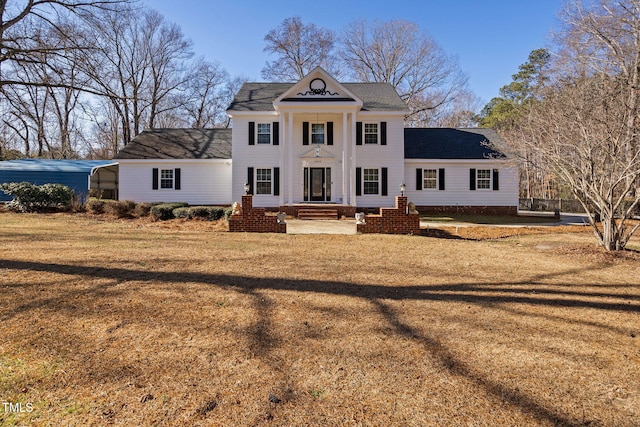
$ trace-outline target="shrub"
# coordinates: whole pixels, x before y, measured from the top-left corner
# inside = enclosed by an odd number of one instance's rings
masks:
[[[129,218],[133,216],[133,213],[136,206],[135,202],[128,200],[123,201],[110,201],[106,203],[105,208],[106,212],[115,216],[118,218]]]
[[[190,208],[191,210],[191,216],[195,218],[201,218],[208,219],[210,215],[210,208],[205,206],[195,206]]]
[[[0,185],[0,189],[4,191],[5,193],[14,197],[13,201],[7,205],[10,209],[22,212],[37,212],[52,209],[58,210],[65,209],[69,209],[74,198],[74,192],[69,187],[59,184],[44,184],[39,186],[26,182],[18,183],[7,183]]]
[[[105,208],[106,202],[102,200],[94,199],[90,199],[90,200],[86,202],[86,208],[90,213],[95,214],[101,214],[105,212]]]
[[[149,216],[151,208],[155,205],[154,204],[148,203],[137,203],[133,211],[135,216],[140,217],[144,217]]]
[[[168,220],[174,218],[173,211],[176,208],[188,206],[188,203],[164,203],[162,204],[154,205],[150,210],[151,217],[155,220]]]
[[[173,209],[172,213],[174,218],[176,218],[191,219],[193,214],[192,208],[188,207],[179,207],[174,209]]]

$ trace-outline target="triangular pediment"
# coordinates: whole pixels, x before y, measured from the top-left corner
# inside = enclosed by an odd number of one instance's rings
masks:
[[[299,158],[306,159],[335,159],[336,157],[334,154],[326,150],[323,145],[316,145],[315,147],[303,153]]]
[[[349,105],[362,106],[363,102],[350,91],[320,67],[317,67],[295,84],[274,101],[274,106],[296,105],[310,103],[327,103],[338,104],[343,103]]]

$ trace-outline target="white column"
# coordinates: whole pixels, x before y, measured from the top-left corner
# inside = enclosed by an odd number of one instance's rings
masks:
[[[285,205],[284,204],[285,197],[284,192],[285,187],[282,180],[285,179],[286,181],[289,168],[287,165],[286,158],[284,153],[290,143],[286,129],[286,123],[284,114],[280,113],[279,116],[280,141],[279,142],[280,145],[278,150],[279,156],[280,177],[281,181],[280,186],[282,190],[279,194],[279,206]]]
[[[343,112],[342,127],[343,131],[342,136],[342,198],[343,205],[348,203],[349,175],[350,177],[349,170],[350,172],[349,163],[349,156],[348,152],[349,148],[348,139],[348,119],[347,112]]]
[[[356,206],[356,166],[357,162],[356,155],[356,122],[357,118],[355,113],[351,113],[351,139],[350,137],[352,153],[350,164],[351,169],[350,178],[350,206]]]
[[[287,185],[288,187],[287,204],[290,205],[293,203],[293,170],[294,166],[293,159],[293,147],[294,143],[293,130],[293,113],[289,111],[288,116],[287,132],[288,150],[288,160]]]

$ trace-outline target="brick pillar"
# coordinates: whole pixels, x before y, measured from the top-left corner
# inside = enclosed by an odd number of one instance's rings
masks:
[[[395,200],[396,208],[401,212],[406,214],[407,212],[407,208],[408,200],[407,196],[396,196]]]
[[[248,215],[248,214],[252,209],[252,195],[243,195],[242,198],[242,209],[243,217]]]

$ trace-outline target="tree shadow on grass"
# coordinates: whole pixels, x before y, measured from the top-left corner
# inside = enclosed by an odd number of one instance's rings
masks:
[[[465,283],[446,285],[396,287],[380,285],[365,285],[347,282],[314,280],[263,278],[233,275],[186,272],[181,273],[137,270],[132,269],[7,260],[0,260],[0,268],[4,269],[51,273],[105,279],[109,282],[71,292],[79,295],[91,293],[98,295],[104,294],[108,288],[128,281],[155,281],[170,284],[197,283],[231,289],[251,297],[256,320],[247,330],[250,350],[262,358],[269,359],[272,349],[281,345],[272,321],[275,302],[261,291],[265,290],[309,292],[360,298],[371,302],[397,335],[416,341],[436,358],[439,364],[453,375],[466,378],[493,396],[541,421],[563,426],[576,426],[581,424],[551,408],[547,407],[516,389],[512,389],[482,376],[451,352],[443,342],[423,334],[400,320],[398,313],[383,300],[445,301],[485,305],[498,304],[520,304],[551,307],[569,307],[633,313],[640,313],[640,306],[631,303],[630,299],[638,300],[635,295],[600,292],[591,294],[572,291],[545,290],[531,287],[533,283],[561,275],[581,273],[575,270],[552,274],[543,274],[525,281],[486,286]],[[15,306],[4,312],[1,320],[6,321],[21,313],[66,300],[73,296],[68,293],[55,298],[38,300]],[[589,300],[588,297],[606,298],[612,301]],[[514,290],[508,287],[528,286]],[[584,286],[599,287],[598,283]]]

